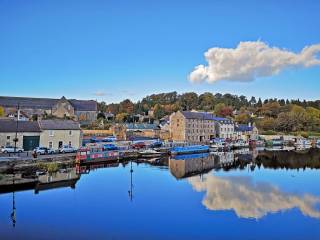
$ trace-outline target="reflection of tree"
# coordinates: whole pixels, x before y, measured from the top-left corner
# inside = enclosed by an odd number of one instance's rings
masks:
[[[280,168],[292,169],[296,169],[303,168],[301,169],[310,168],[320,169],[320,151],[317,149],[311,149],[306,152],[297,152],[293,151],[287,152],[288,151],[271,152],[261,152],[256,159],[257,164],[262,164],[266,168],[271,168],[275,169]]]
[[[210,210],[234,210],[239,217],[246,218],[253,218],[258,219],[270,213],[288,210],[294,208],[299,208],[304,215],[315,218],[320,218],[320,211],[314,208],[316,205],[320,203],[320,197],[306,194],[307,195],[301,196],[282,192],[279,188],[267,183],[254,183],[250,177],[219,177],[212,175],[206,175],[202,181],[195,177],[189,178],[189,181],[196,191],[205,191],[206,195],[202,203]]]

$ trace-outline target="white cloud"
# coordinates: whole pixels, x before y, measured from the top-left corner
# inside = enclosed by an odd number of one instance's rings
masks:
[[[320,65],[320,59],[316,57],[320,50],[320,44],[313,45],[304,47],[299,54],[283,49],[272,47],[261,41],[250,41],[246,42],[240,42],[236,48],[219,48],[217,47],[209,49],[204,55],[208,65],[197,65],[189,75],[189,80],[192,82],[201,82],[206,81],[209,83],[213,83],[220,80],[235,81],[252,81],[256,78],[261,77],[265,77],[274,75],[285,69],[292,67],[303,67],[305,68]]]
[[[300,196],[295,194],[285,193],[278,188],[267,183],[255,183],[248,177],[219,177],[212,175],[208,175],[202,180],[197,177],[189,178],[189,181],[196,191],[205,191],[206,193],[205,197],[202,202],[205,207],[211,210],[234,210],[237,216],[244,218],[253,218],[258,219],[270,213],[288,210],[294,208],[298,208],[304,215],[315,218],[320,218],[320,211],[315,208],[320,202],[320,197],[311,195],[306,195]]]

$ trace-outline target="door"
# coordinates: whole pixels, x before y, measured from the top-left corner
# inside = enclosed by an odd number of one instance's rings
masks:
[[[63,142],[61,141],[59,141],[58,146],[58,148],[62,148],[63,144]]]
[[[33,148],[39,147],[40,136],[23,136],[23,148],[25,151],[29,151],[35,149]]]

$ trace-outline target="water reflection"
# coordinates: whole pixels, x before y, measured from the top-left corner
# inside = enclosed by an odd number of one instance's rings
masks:
[[[205,196],[202,203],[208,210],[233,210],[239,217],[246,218],[253,218],[258,219],[270,213],[274,213],[279,211],[283,211],[294,208],[299,208],[304,215],[315,218],[320,218],[320,211],[315,208],[316,204],[320,204],[320,197],[307,194],[303,196],[282,192],[279,188],[270,184],[262,182],[254,183],[250,177],[245,176],[233,177],[219,177],[212,175],[207,175],[201,180],[195,176],[188,179],[195,191],[202,192],[206,192]]]
[[[320,168],[320,154],[318,150],[310,150],[306,153],[290,151],[282,151],[278,152],[272,151],[250,151],[248,149],[235,152],[204,154],[181,155],[169,160],[169,167],[171,174],[178,179],[183,178],[188,178],[188,181],[196,191],[206,193],[202,203],[208,210],[233,210],[238,217],[259,219],[268,214],[291,209],[297,208],[306,216],[316,218],[320,218],[320,212],[315,206],[320,203],[320,197],[311,194],[299,195],[285,192],[276,186],[265,182],[254,182],[251,176],[232,176],[220,177],[216,176],[214,172],[205,175],[201,175],[213,169],[217,170],[222,169],[226,171],[233,169],[246,169],[254,171],[256,167],[273,168],[275,169],[280,168],[293,169]],[[194,176],[199,174],[201,178]]]

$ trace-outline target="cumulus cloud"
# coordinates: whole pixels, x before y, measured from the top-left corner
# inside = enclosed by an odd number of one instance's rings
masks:
[[[283,192],[278,188],[267,183],[255,183],[248,177],[219,177],[212,175],[207,175],[202,181],[197,177],[190,178],[189,181],[195,190],[200,192],[205,190],[206,194],[202,202],[205,207],[211,210],[234,210],[237,216],[244,218],[251,218],[258,219],[270,213],[288,210],[294,208],[298,208],[304,215],[315,218],[320,218],[320,211],[315,208],[320,202],[320,197],[311,195],[305,195],[301,196]]]
[[[220,80],[237,81],[252,81],[256,78],[261,77],[265,77],[274,75],[285,69],[292,67],[300,67],[305,68],[320,65],[320,59],[316,56],[320,51],[320,44],[313,45],[304,47],[298,54],[288,50],[275,47],[271,47],[267,44],[261,41],[248,41],[246,42],[240,42],[236,48],[219,48],[217,47],[209,49],[204,55],[207,62],[207,66],[203,65],[197,65],[189,75],[189,81],[198,83],[205,81],[209,83],[213,83]]]

